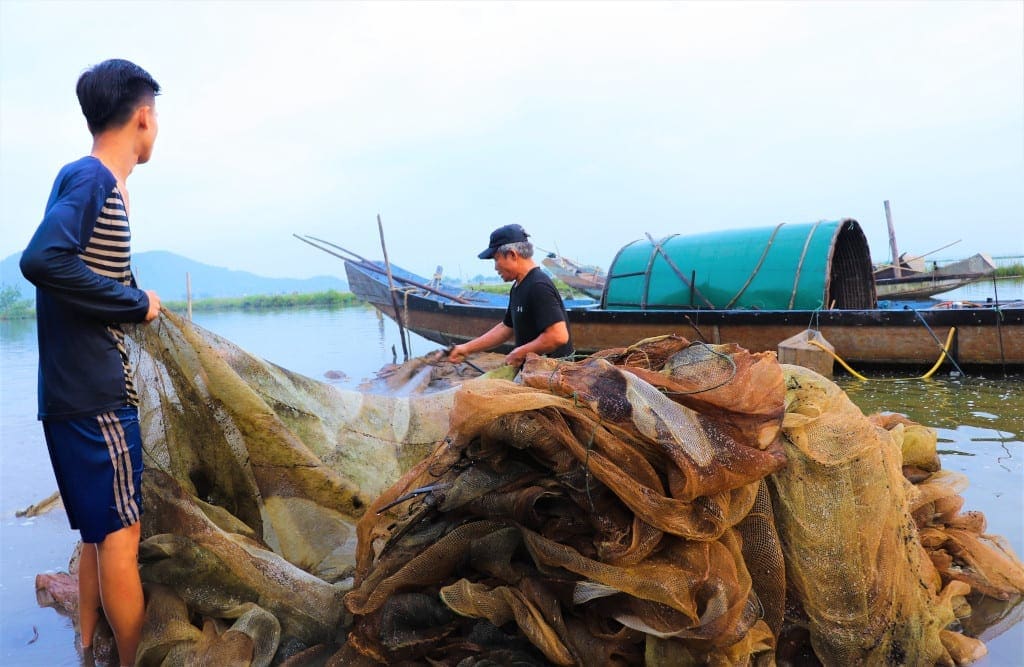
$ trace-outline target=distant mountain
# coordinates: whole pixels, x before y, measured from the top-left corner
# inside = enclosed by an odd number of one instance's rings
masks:
[[[331,276],[320,276],[306,279],[274,278],[260,276],[252,273],[207,265],[164,250],[133,253],[133,269],[141,286],[157,291],[163,300],[172,301],[184,300],[186,296],[186,273],[190,275],[193,299],[315,292],[330,290],[348,291],[347,281]],[[25,298],[34,297],[34,288],[21,274],[18,264],[21,254],[17,253],[0,261],[0,284],[17,287]]]

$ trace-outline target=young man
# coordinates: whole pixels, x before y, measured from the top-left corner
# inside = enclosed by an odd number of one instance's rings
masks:
[[[488,248],[477,256],[481,259],[493,259],[496,272],[506,282],[514,282],[510,292],[509,303],[503,320],[481,336],[453,348],[449,355],[449,361],[460,362],[472,353],[492,349],[514,338],[516,347],[506,356],[505,363],[517,367],[522,365],[528,353],[565,358],[574,352],[567,324],[567,317],[562,300],[551,280],[532,259],[534,249],[521,225],[514,224],[501,227],[492,232]]]
[[[129,199],[125,181],[136,165],[149,161],[158,130],[155,100],[160,85],[143,69],[125,60],[108,60],[84,72],[75,89],[93,139],[91,154],[63,167],[55,180],[42,221],[21,258],[21,273],[35,285],[39,348],[39,412],[53,468],[72,529],[80,530],[83,544],[79,566],[79,624],[83,653],[88,660],[101,608],[113,630],[121,665],[133,665],[144,618],[144,602],[137,561],[140,532],[142,456],[136,397],[121,324],[153,321],[161,311],[158,294],[136,288],[130,267]]]

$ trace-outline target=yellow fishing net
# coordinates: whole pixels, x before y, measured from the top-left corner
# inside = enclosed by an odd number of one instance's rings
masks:
[[[707,346],[669,335],[571,363],[530,356],[517,380],[480,379],[426,394],[407,389],[458,385],[423,359],[392,371],[390,393],[341,390],[256,359],[229,342],[169,314],[134,336],[132,354],[140,378],[145,458],[142,572],[147,588],[147,618],[139,665],[573,664],[578,665],[962,664],[983,654],[984,645],[960,632],[974,618],[1006,623],[1005,604],[1024,593],[1022,564],[998,537],[987,535],[981,514],[961,511],[964,479],[940,469],[933,431],[898,417],[865,417],[831,381],[801,368],[780,366],[772,354],[752,354],[733,345]]]
[[[734,346],[695,346],[668,336],[570,364],[531,356],[520,375],[521,382],[469,382],[456,396],[448,440],[376,501],[360,521],[356,587],[344,600],[355,618],[346,653],[389,664],[420,660],[442,665],[542,661],[563,665],[620,664],[963,664],[984,654],[983,644],[955,631],[970,591],[1005,599],[1024,593],[1021,563],[997,538],[983,535],[984,523],[945,500],[960,489],[938,468],[934,433],[917,425],[866,419],[835,384],[802,367],[781,367],[770,354],[752,355]],[[908,473],[921,479],[916,487],[903,474],[905,459]]]
[[[143,578],[150,593],[140,664],[240,664],[234,656],[243,635],[249,638],[251,664],[269,665],[310,646],[335,641],[349,620],[340,601],[351,585],[355,548],[355,522],[369,503],[444,436],[453,392],[400,396],[345,390],[301,376],[254,357],[225,340],[169,313],[136,331],[131,351],[141,393],[141,418],[145,459],[143,539],[140,550]],[[198,616],[208,621],[197,628],[191,621]]]

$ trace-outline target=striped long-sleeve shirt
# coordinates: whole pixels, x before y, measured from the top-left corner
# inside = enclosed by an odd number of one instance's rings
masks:
[[[149,305],[147,294],[133,286],[130,268],[130,230],[124,204],[114,176],[97,158],[86,157],[65,166],[57,176],[41,223],[21,258],[21,271],[35,286],[40,360],[39,385],[39,419],[62,419],[94,415],[136,403],[121,323],[144,321]]]

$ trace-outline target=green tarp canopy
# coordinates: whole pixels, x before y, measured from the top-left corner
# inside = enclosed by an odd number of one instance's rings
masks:
[[[609,270],[603,301],[605,308],[649,309],[703,308],[708,309],[813,310],[818,308],[867,309],[877,306],[870,254],[865,236],[855,219],[799,224],[782,224],[772,227],[720,231],[688,236],[674,235],[656,241],[650,237],[630,243],[618,252]]]

